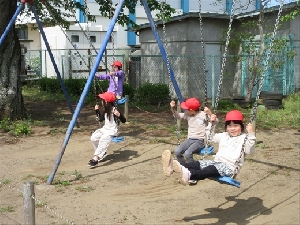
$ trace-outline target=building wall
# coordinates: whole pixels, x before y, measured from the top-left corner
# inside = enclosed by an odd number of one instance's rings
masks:
[[[170,64],[174,72],[175,77],[181,91],[182,96],[186,97],[191,96],[196,96],[203,100],[205,94],[203,84],[204,86],[205,79],[203,78],[202,49],[200,38],[200,26],[198,18],[189,17],[189,18],[184,19],[168,23],[166,26],[166,33],[168,45],[164,47],[170,56]],[[210,76],[215,75],[214,80],[218,81],[219,77],[218,70],[220,70],[221,41],[223,29],[228,28],[228,20],[224,19],[208,18],[203,18],[203,39],[207,50],[205,54],[210,53],[209,50],[213,44],[215,49],[219,47],[218,55],[214,64],[211,63],[211,58],[207,59],[206,71]],[[141,57],[141,71],[144,71],[142,81],[147,81],[155,83],[161,82],[161,79],[157,79],[158,74],[168,79],[167,69],[162,66],[162,62],[156,63],[161,66],[151,66],[154,58],[148,57]],[[141,30],[140,34],[141,50],[141,55],[149,56],[154,55],[161,55],[158,45],[151,28],[146,28]],[[164,38],[162,26],[160,24],[156,29],[162,41],[164,42]],[[231,89],[229,88],[223,91],[223,96],[230,95]],[[213,88],[210,88],[208,95],[213,96],[211,92]],[[182,55],[188,56],[184,59]],[[175,97],[175,93],[170,94]],[[215,87],[215,84],[210,84]],[[215,73],[211,74],[213,70]]]

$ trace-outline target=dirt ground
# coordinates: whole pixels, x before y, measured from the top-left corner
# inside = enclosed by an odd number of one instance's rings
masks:
[[[61,149],[71,117],[66,103],[54,103],[25,102],[28,112],[33,120],[52,121],[48,126],[34,126],[32,136],[15,138],[5,133],[0,133],[0,172],[0,224],[24,224],[23,201],[23,184],[27,181],[35,182],[36,214],[36,224],[120,224],[300,224],[299,197],[299,138],[300,132],[296,130],[283,130],[261,131],[257,128],[257,145],[255,154],[248,156],[246,162],[237,178],[241,183],[241,189],[207,179],[194,186],[184,186],[178,183],[174,176],[167,177],[162,173],[161,154],[166,149],[174,150],[178,140],[172,129],[174,122],[169,112],[154,114],[148,113],[130,108],[128,123],[121,126],[121,134],[125,136],[125,142],[110,144],[108,151],[109,155],[98,167],[91,169],[86,165],[94,153],[90,140],[90,134],[98,127],[92,107],[86,106],[81,110],[79,121],[80,129],[76,128],[71,136],[51,186],[46,184],[47,176],[52,172],[56,157]],[[201,159],[200,155],[194,157]]]

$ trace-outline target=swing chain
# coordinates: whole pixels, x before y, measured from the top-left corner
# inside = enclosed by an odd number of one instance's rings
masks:
[[[255,120],[260,93],[263,87],[264,82],[264,78],[267,70],[268,69],[268,65],[273,48],[273,46],[278,28],[282,11],[283,6],[284,4],[284,0],[281,0],[280,2],[280,6],[278,10],[278,14],[276,19],[274,29],[272,33],[272,37],[270,42],[269,49],[266,50],[267,53],[266,58],[264,61],[264,67],[261,76],[259,80],[259,85],[254,104],[252,108],[252,113],[251,111],[250,119],[249,123],[251,123]],[[242,158],[244,154],[244,151],[247,139],[249,134],[247,132],[242,146],[242,150],[240,156],[236,162],[235,163],[236,167],[234,173],[235,174],[237,173],[238,169],[238,165]]]
[[[235,0],[232,1],[232,6],[230,16],[229,26],[227,32],[225,45],[224,52],[222,58],[222,62],[220,76],[219,80],[218,89],[215,102],[214,109],[214,114],[216,114],[216,111],[218,106],[218,102],[220,98],[221,87],[223,80],[224,69],[225,69],[227,53],[230,40],[231,27],[232,27],[233,20],[235,9]]]
[[[203,24],[201,12],[202,11],[201,0],[198,0],[199,12],[199,17],[200,33],[200,37],[202,53],[202,76],[204,80],[204,91],[205,95],[204,104],[207,108],[208,105],[207,88],[206,65],[205,52],[205,46],[203,38]],[[210,145],[210,140],[207,138],[206,137],[205,150],[207,150]],[[208,156],[207,151],[205,151],[203,155],[202,159],[204,159]],[[209,118],[207,114],[206,115],[206,120],[208,121]]]
[[[72,41],[71,40],[64,29],[59,25],[60,28],[63,33],[69,42],[72,44]],[[74,48],[78,55],[85,65],[86,66],[88,67],[87,63],[85,61],[78,50],[75,48]],[[52,18],[58,23],[58,22],[53,15],[51,11],[51,9],[50,11],[46,4],[45,3],[45,6],[49,13]]]
[[[169,55],[167,50],[168,42],[166,32],[165,18],[165,14],[163,4],[165,4],[165,0],[161,0],[160,2],[160,6],[162,14],[161,13],[162,19],[162,24],[163,32],[165,47],[166,54],[167,66],[168,73],[169,79],[169,89],[172,89],[173,87],[171,79],[170,64],[169,59]],[[177,145],[180,145],[180,137],[181,133],[180,132],[177,124],[177,120],[175,116],[174,115],[175,131],[177,138]]]
[[[199,14],[200,32],[200,37],[202,52],[202,68],[203,66],[202,72],[202,76],[204,80],[204,86],[205,98],[204,103],[206,107],[208,106],[207,87],[206,70],[205,53],[205,47],[203,37],[203,24],[201,12],[201,0],[198,0],[199,10]]]
[[[232,1],[232,6],[230,15],[230,19],[228,28],[226,36],[226,39],[224,51],[222,58],[222,63],[221,67],[220,76],[219,80],[217,93],[214,106],[214,113],[215,115],[217,110],[218,104],[218,102],[220,98],[221,86],[222,84],[224,71],[226,63],[226,58],[229,44],[230,38],[230,34],[233,21],[234,14],[235,10],[235,0]],[[208,138],[208,142],[210,141],[212,133],[212,131],[214,128],[215,124],[212,124],[209,133]]]
[[[116,99],[114,103],[114,109],[117,110],[118,110],[118,106],[117,91],[117,84],[115,79],[113,75],[112,78],[112,79],[114,83],[114,88]],[[112,30],[111,37],[112,46],[113,56],[113,64],[115,61],[115,52],[114,35]],[[114,116],[114,119],[116,123],[116,128],[119,132],[120,125],[120,121],[118,117]],[[113,6],[113,2],[114,1],[110,0],[110,16],[111,18],[113,13],[112,10]]]

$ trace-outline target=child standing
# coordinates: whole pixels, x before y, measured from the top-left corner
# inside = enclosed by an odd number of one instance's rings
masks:
[[[171,101],[170,106],[174,117],[178,119],[186,119],[188,122],[188,138],[176,148],[174,152],[177,158],[180,163],[184,163],[185,159],[189,162],[194,162],[193,155],[194,153],[204,147],[205,147],[204,140],[206,137],[206,125],[209,121],[209,118],[212,123],[216,121],[214,121],[208,117],[215,118],[217,117],[211,117],[212,113],[206,106],[204,111],[200,111],[200,103],[198,99],[194,98],[190,98],[180,104],[182,109],[187,110],[183,113],[178,113],[175,109],[175,101]]]
[[[106,91],[114,93],[117,97],[119,99],[121,99],[123,95],[123,85],[125,77],[125,74],[122,69],[122,64],[120,61],[116,61],[110,66],[112,66],[112,70],[110,73],[101,75],[102,74],[96,74],[95,77],[96,79],[103,80],[110,80],[108,90]]]
[[[95,151],[94,153],[94,157],[89,161],[88,166],[92,166],[92,167],[97,165],[99,161],[103,160],[107,155],[106,151],[109,145],[112,140],[112,138],[118,134],[119,120],[123,123],[125,123],[126,119],[122,113],[117,110],[114,106],[114,102],[116,98],[113,92],[106,92],[98,95],[102,100],[102,104],[104,108],[104,112],[102,115],[99,109],[99,105],[95,106],[96,113],[101,122],[104,121],[106,122],[102,128],[98,129],[93,133],[91,137],[91,141]]]
[[[231,177],[238,174],[244,162],[244,155],[254,153],[255,149],[255,134],[254,134],[252,125],[250,122],[246,127],[248,134],[248,136],[245,143],[246,134],[244,132],[243,116],[241,112],[237,110],[234,110],[227,113],[225,120],[225,128],[226,132],[215,134],[213,128],[212,135],[212,141],[219,144],[219,148],[214,160],[203,160],[187,163],[180,163],[176,160],[172,160],[171,152],[167,150],[163,152],[162,162],[164,171],[168,171],[173,174],[173,167],[174,171],[180,174],[180,182],[186,185],[189,180],[202,180],[209,177],[218,176],[226,176]],[[244,141],[245,144],[243,148]]]

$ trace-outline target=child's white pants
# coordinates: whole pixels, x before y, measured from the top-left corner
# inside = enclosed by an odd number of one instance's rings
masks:
[[[107,150],[107,149],[109,145],[112,140],[112,136],[110,135],[105,135],[105,134],[101,129],[97,129],[92,135],[90,140],[91,140],[93,146],[95,151],[94,155],[100,157],[102,157]]]

